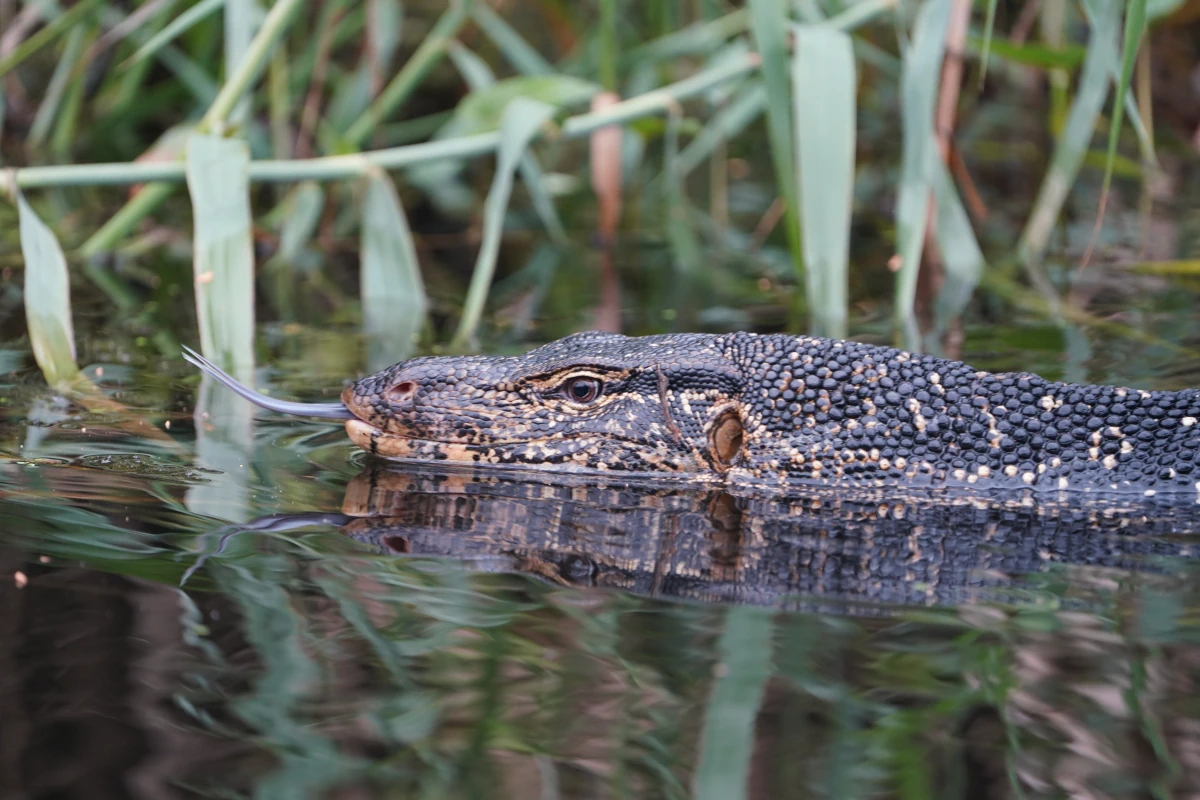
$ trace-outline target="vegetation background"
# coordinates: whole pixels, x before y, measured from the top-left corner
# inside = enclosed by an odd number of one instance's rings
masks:
[[[241,379],[307,397],[417,350],[508,352],[591,325],[641,334],[666,330],[807,330],[977,357],[989,368],[1034,368],[1048,376],[1166,386],[1197,385],[1197,154],[1200,3],[1193,0],[775,0],[670,2],[545,0],[198,0],[0,0],[0,159],[0,348],[0,713],[7,732],[0,786],[122,785],[148,752],[160,776],[204,796],[299,797],[335,787],[388,786],[399,796],[555,795],[694,796],[930,797],[983,796],[966,771],[974,753],[997,797],[1187,795],[1197,780],[1197,588],[1194,566],[1160,560],[1145,583],[1114,569],[1056,563],[1003,603],[847,613],[827,596],[785,613],[550,585],[520,576],[480,574],[449,560],[376,556],[335,530],[290,530],[274,515],[341,509],[359,469],[340,430],[231,411],[229,394],[186,385],[179,345],[192,342]],[[673,529],[678,516],[637,517],[625,486],[608,501],[565,489],[584,534]],[[446,505],[402,493],[403,506],[468,525],[479,506],[448,481]],[[883,573],[904,582],[910,559],[953,556],[915,533]],[[854,555],[830,586],[877,588],[876,564]],[[1125,551],[1100,536],[1086,543],[1106,556]],[[821,564],[835,543],[823,530],[814,547]],[[30,372],[30,350],[54,392]]]
[[[78,387],[75,317],[126,357],[176,359],[179,342],[199,338],[205,354],[245,378],[256,352],[292,332],[361,329],[368,346],[331,357],[374,369],[415,349],[504,349],[589,326],[639,333],[668,329],[782,329],[887,340],[915,349],[961,354],[964,312],[974,298],[978,321],[1038,318],[1069,348],[1076,326],[1102,324],[1130,341],[1155,337],[1136,319],[1108,314],[1144,289],[1146,276],[1195,274],[1192,189],[1200,114],[1196,100],[1199,3],[1182,0],[780,0],[664,2],[521,0],[256,2],[237,0],[55,3],[0,1],[0,150],[10,205],[0,206],[8,236],[0,237],[0,335],[29,338],[41,369],[53,385]]]

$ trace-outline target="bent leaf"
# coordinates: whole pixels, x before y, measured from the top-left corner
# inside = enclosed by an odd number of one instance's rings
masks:
[[[813,313],[812,327],[814,334],[836,338],[846,337],[850,229],[855,169],[856,125],[856,71],[852,43],[849,35],[825,26],[795,26],[796,50],[792,64],[797,163],[799,174],[799,220],[801,225],[808,304]]]
[[[39,218],[19,191],[14,191],[18,210],[20,243],[25,264],[24,299],[27,324],[34,356],[48,383],[53,387],[62,387],[78,376],[69,291],[69,277],[65,255],[54,234]]]
[[[249,153],[245,142],[208,135],[193,135],[188,140],[186,160],[186,178],[194,212],[194,282],[202,354],[242,381],[249,384],[253,365],[254,305],[255,283],[248,173]]]
[[[367,178],[363,209],[360,246],[361,260],[360,283],[364,331],[368,340],[368,368],[374,372],[408,357],[412,352],[425,320],[427,300],[412,235],[393,183],[385,172],[376,171]]]

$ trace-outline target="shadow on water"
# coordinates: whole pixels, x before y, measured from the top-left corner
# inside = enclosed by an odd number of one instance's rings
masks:
[[[0,794],[36,797],[530,797],[1167,797],[1198,791],[1200,636],[1192,507],[1092,502],[1087,508],[1020,497],[956,503],[826,495],[781,500],[671,484],[525,472],[457,471],[368,463],[358,471],[307,433],[306,470],[289,463],[286,483],[250,482],[255,507],[306,507],[237,524],[197,515],[184,501],[213,475],[140,455],[0,464],[0,720]]]

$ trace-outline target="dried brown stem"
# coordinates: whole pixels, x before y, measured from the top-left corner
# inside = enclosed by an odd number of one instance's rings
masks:
[[[313,153],[312,138],[319,119],[321,102],[329,63],[333,40],[345,9],[339,6],[331,14],[327,24],[319,34],[318,46],[308,90],[301,116],[300,128],[294,152],[297,158],[311,157]]]
[[[613,251],[622,208],[622,187],[621,158],[623,131],[619,125],[601,127],[590,135],[590,162],[592,186],[597,198],[597,245],[600,255],[600,300],[593,316],[593,328],[618,333],[621,327],[620,282],[613,258]],[[620,102],[620,97],[613,92],[601,92],[592,100],[592,111],[602,111]]]

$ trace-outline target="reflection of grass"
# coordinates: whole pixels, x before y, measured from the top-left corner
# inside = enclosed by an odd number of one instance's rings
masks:
[[[949,0],[792,3],[758,0],[727,13],[711,2],[689,12],[653,3],[623,12],[613,2],[576,6],[530,0],[510,15],[467,0],[434,11],[383,0],[366,5],[327,0],[307,16],[295,0],[279,0],[260,21],[235,5],[205,4],[186,9],[78,3],[39,28],[37,8],[24,10],[0,72],[23,87],[1,132],[33,161],[54,163],[16,171],[13,186],[50,189],[35,201],[58,235],[79,246],[73,259],[121,315],[130,315],[167,280],[173,304],[194,293],[179,270],[177,181],[188,180],[196,233],[196,311],[205,349],[227,367],[249,364],[256,312],[246,272],[255,270],[251,243],[287,255],[272,261],[265,305],[284,319],[323,312],[357,293],[339,289],[341,250],[357,250],[366,333],[375,353],[407,353],[415,336],[441,338],[458,322],[453,346],[464,348],[485,328],[516,330],[555,305],[547,286],[567,287],[566,270],[538,270],[533,288],[483,314],[493,276],[532,256],[517,233],[530,225],[574,259],[596,259],[581,243],[596,226],[585,145],[569,145],[615,123],[625,126],[619,166],[592,163],[593,178],[618,169],[627,195],[621,239],[665,246],[660,256],[640,252],[648,274],[625,275],[655,296],[621,309],[631,330],[731,323],[730,298],[808,313],[813,330],[842,336],[854,299],[874,299],[886,252],[898,253],[894,321],[908,346],[938,348],[974,291],[985,260],[1024,265],[1037,293],[993,292],[1003,299],[1070,322],[1086,316],[1086,298],[1067,294],[1074,272],[1043,269],[1043,259],[1083,168],[1103,171],[1102,194],[1114,175],[1141,180],[1155,171],[1149,55],[1135,76],[1144,26],[1170,31],[1173,2],[1047,3],[1039,26],[1016,20],[1009,4]],[[39,362],[51,382],[75,375],[63,257],[26,205],[21,211],[30,331]],[[988,169],[996,143],[1037,197],[976,185],[969,167]],[[864,224],[877,207],[890,209],[888,241],[869,255],[847,253],[852,219]],[[153,340],[172,357],[176,340],[195,338],[190,318],[159,312]],[[65,194],[63,187],[146,184],[100,228],[95,210],[112,205],[113,196],[93,189]],[[479,156],[520,163],[526,190],[508,194],[508,168],[481,180]],[[1033,81],[1012,79],[1031,70],[1049,76],[1053,101],[1048,125],[1039,120]],[[1042,176],[1038,147],[1019,155],[1012,144],[1048,127],[1056,146]],[[467,292],[461,248],[477,219],[483,234]],[[615,91],[625,101],[587,114],[581,107],[598,88]],[[232,192],[225,206],[204,201],[214,175]],[[1123,126],[1137,139],[1138,160],[1117,152]],[[968,61],[961,88],[945,82],[952,69],[960,51]],[[986,271],[992,290],[1015,280],[1007,268]],[[381,170],[406,171],[402,191],[392,192]],[[249,199],[273,205],[256,230]],[[134,254],[162,261],[149,271],[122,262]],[[454,254],[435,243],[434,228],[457,240]],[[249,185],[305,182],[291,192]],[[159,212],[172,221],[166,230],[146,225]],[[346,191],[345,180],[368,181],[368,191]],[[565,329],[584,317],[575,299]],[[956,110],[971,114],[954,138]],[[423,217],[410,238],[404,215]],[[1137,89],[1113,104],[1113,87]],[[390,252],[401,272],[382,269]],[[1107,126],[1107,148],[1092,141]],[[115,266],[95,258],[116,252]]]
[[[176,514],[161,522],[171,535],[128,531],[91,512],[0,498],[0,545],[174,586],[202,548],[211,551],[203,569],[189,581],[180,623],[192,649],[176,702],[197,729],[254,745],[230,769],[187,781],[211,794],[246,780],[263,796],[296,797],[343,786],[377,787],[397,797],[540,796],[555,786],[559,796],[685,797],[699,795],[838,796],[958,797],[981,780],[1011,796],[1047,796],[1067,786],[1157,786],[1160,796],[1185,779],[1193,701],[1186,676],[1195,667],[1194,582],[1154,580],[1088,587],[1090,614],[1061,610],[1084,589],[1080,578],[1052,569],[1024,605],[931,610],[864,619],[673,603],[624,594],[557,587],[509,574],[472,574],[451,561],[375,557],[339,534],[317,531],[242,535],[219,553],[193,539],[213,524]],[[223,608],[221,616],[198,615],[195,606]]]

